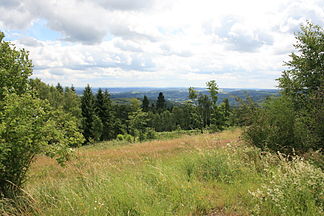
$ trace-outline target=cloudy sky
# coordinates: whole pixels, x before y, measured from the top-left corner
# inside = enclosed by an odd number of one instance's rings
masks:
[[[283,62],[289,59],[289,53],[293,51],[294,33],[299,30],[299,26],[307,20],[324,27],[324,0],[175,0],[0,0],[0,30],[5,33],[6,39],[29,50],[34,66],[34,77],[40,77],[45,83],[54,84],[58,82],[64,85],[84,86],[89,83],[92,87],[128,87],[132,86],[165,87],[186,87],[190,86],[203,87],[208,80],[215,80],[220,87],[253,88],[276,88],[276,80],[284,69]]]

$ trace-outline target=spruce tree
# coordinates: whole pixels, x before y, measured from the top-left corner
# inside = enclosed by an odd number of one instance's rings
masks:
[[[142,108],[144,112],[148,112],[149,110],[149,101],[146,95],[145,95],[143,99],[142,106]]]
[[[113,114],[110,96],[107,90],[104,93],[100,87],[99,89],[96,96],[96,112],[102,123],[102,134],[100,138],[102,140],[106,140],[114,138],[113,135]]]
[[[56,89],[59,91],[57,92],[63,93],[63,88],[59,82],[56,87]]]
[[[166,106],[166,102],[164,96],[162,92],[160,92],[158,97],[157,100],[156,104],[156,108],[159,112],[163,112],[161,111],[165,110]]]
[[[91,142],[95,137],[94,125],[94,121],[96,117],[95,106],[95,98],[89,85],[87,85],[84,90],[83,95],[81,99],[81,106],[83,119],[82,122],[83,134],[85,138],[87,143]]]
[[[72,85],[70,89],[72,90],[70,91],[76,92],[75,87]]]
[[[228,98],[226,98],[223,100],[224,112],[226,113],[224,113],[227,118],[229,117],[230,113],[231,112]]]

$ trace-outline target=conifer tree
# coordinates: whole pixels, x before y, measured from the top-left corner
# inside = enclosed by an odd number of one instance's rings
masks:
[[[59,82],[56,87],[56,89],[59,91],[57,92],[63,93],[63,88]]]
[[[228,118],[229,117],[231,110],[230,112],[230,107],[228,98],[225,98],[223,101],[224,111],[225,117]]]
[[[113,135],[113,114],[110,96],[107,90],[106,89],[104,93],[100,87],[99,89],[96,96],[96,112],[102,123],[102,134],[100,138],[102,140],[106,140],[114,138]]]
[[[160,112],[161,112],[166,109],[166,102],[164,96],[162,92],[160,92],[158,97],[157,100],[156,105],[156,109]]]
[[[82,123],[83,134],[85,138],[87,143],[92,141],[91,140],[95,138],[94,123],[95,118],[96,114],[95,109],[95,98],[89,85],[87,85],[84,90],[83,95],[81,99],[81,104],[82,114],[83,118]]]
[[[142,105],[142,109],[144,112],[148,112],[149,110],[149,101],[146,95],[145,94],[143,100]]]
[[[70,89],[72,90],[70,91],[76,92],[75,87],[72,85]]]

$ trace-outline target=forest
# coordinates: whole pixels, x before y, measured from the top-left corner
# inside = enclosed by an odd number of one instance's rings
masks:
[[[296,42],[294,46],[298,52],[290,54],[290,60],[285,63],[287,68],[278,79],[280,95],[268,97],[260,103],[248,97],[244,99],[237,97],[235,105],[230,105],[228,97],[219,102],[219,89],[216,79],[206,82],[207,92],[201,92],[190,86],[187,100],[176,104],[170,104],[162,91],[156,96],[156,100],[149,99],[146,95],[141,99],[133,98],[124,104],[114,103],[109,92],[100,88],[95,94],[89,84],[83,90],[82,95],[78,95],[74,87],[63,87],[59,83],[55,86],[49,85],[36,78],[32,79],[33,65],[28,52],[24,49],[17,49],[13,43],[5,41],[4,33],[0,33],[0,197],[0,215],[18,215],[29,211],[36,215],[38,210],[28,208],[25,202],[33,202],[33,198],[28,197],[24,190],[32,164],[41,156],[51,157],[64,167],[73,159],[78,149],[94,148],[99,143],[121,142],[130,144],[154,142],[163,132],[193,132],[197,136],[224,134],[226,131],[238,129],[242,131],[240,142],[244,142],[250,148],[249,152],[241,150],[248,158],[249,167],[253,162],[253,168],[260,179],[270,174],[264,163],[273,163],[269,169],[274,169],[281,162],[283,167],[290,163],[302,175],[294,178],[301,178],[301,192],[297,193],[295,198],[285,197],[280,201],[292,199],[285,213],[275,202],[271,203],[271,194],[263,194],[269,201],[260,199],[256,201],[260,207],[245,214],[272,215],[322,215],[324,206],[323,193],[324,189],[323,158],[324,130],[324,30],[319,26],[307,22],[296,35]],[[231,185],[238,173],[244,173],[244,165],[233,165],[237,163],[243,163],[244,157],[236,152],[236,162],[226,164],[230,153],[223,150],[217,153],[207,153],[200,157],[196,156],[187,156],[186,168],[187,182],[184,180],[180,187],[191,183],[191,176],[196,176],[193,184],[200,185],[199,181],[219,181],[226,185]],[[195,204],[183,212],[179,207],[170,210],[172,214],[186,215],[194,212],[201,215],[209,214],[214,209],[206,204],[200,204],[194,200],[184,200],[184,205]],[[111,211],[118,215],[153,215],[152,211],[138,210],[132,212],[129,207],[126,212]],[[283,193],[293,193],[284,189],[289,183],[281,181],[282,185],[275,185],[271,190],[283,190]],[[277,158],[275,162],[265,158],[268,153]],[[223,167],[217,177],[213,177],[213,172],[217,172],[221,163]],[[175,184],[175,182],[165,182],[162,189],[168,191],[167,184]],[[298,165],[307,167],[308,171],[298,170]],[[176,193],[185,193],[183,189],[170,195],[176,197]],[[315,174],[312,176],[303,176],[306,172]],[[311,183],[303,182],[306,178],[312,179]],[[129,202],[124,207],[138,205]],[[162,168],[166,173],[172,177],[172,171],[167,171]],[[110,182],[116,181],[117,186],[121,181],[114,179]],[[280,200],[279,192],[274,195]],[[303,164],[301,157],[308,161]],[[256,197],[259,192],[251,192]],[[45,205],[51,205],[49,200]]]

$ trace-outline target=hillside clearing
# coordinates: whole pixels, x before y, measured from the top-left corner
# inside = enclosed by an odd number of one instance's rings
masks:
[[[219,133],[194,135],[168,140],[159,140],[148,142],[121,145],[113,142],[100,143],[96,145],[83,147],[76,150],[76,157],[67,163],[65,167],[60,167],[51,159],[42,156],[37,159],[29,173],[29,181],[25,188],[30,199],[20,204],[20,209],[4,207],[0,204],[0,209],[3,215],[17,214],[32,215],[136,215],[276,215],[305,215],[314,215],[320,211],[316,199],[322,199],[314,197],[307,188],[317,187],[318,192],[322,186],[319,182],[323,179],[323,173],[304,162],[300,160],[289,162],[278,156],[261,152],[256,148],[246,146],[240,139],[241,129],[231,129]],[[311,177],[315,179],[316,184],[309,185],[304,182],[300,194],[308,194],[307,206],[300,210],[301,200],[295,200],[296,195],[294,189],[281,187],[282,192],[289,191],[294,197],[283,197],[278,204],[277,198],[273,202],[271,196],[277,197],[276,192],[272,187],[276,188],[280,185],[285,185],[289,178],[307,180]],[[281,212],[278,207],[285,202],[289,202],[293,207],[293,211]],[[274,174],[288,177],[276,183],[277,179],[273,178]],[[269,201],[264,203],[258,196],[269,196]],[[263,187],[270,191],[275,191],[268,194],[263,194]],[[291,172],[293,177],[286,174]],[[300,212],[304,214],[295,214]]]

